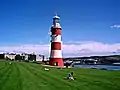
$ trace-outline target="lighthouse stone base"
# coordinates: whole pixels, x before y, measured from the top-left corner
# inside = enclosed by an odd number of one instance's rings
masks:
[[[50,58],[50,65],[55,66],[64,67],[64,63],[62,58]]]

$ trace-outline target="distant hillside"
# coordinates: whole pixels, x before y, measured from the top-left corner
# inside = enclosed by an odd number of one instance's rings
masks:
[[[110,55],[108,56],[96,56],[84,57],[80,57],[68,58],[64,58],[65,62],[66,60],[70,60],[81,59],[95,59],[100,60],[98,61],[102,64],[109,64],[116,63],[120,62],[120,55]]]
[[[76,57],[68,58],[64,58],[64,60],[71,59],[98,59],[111,60],[115,60],[120,61],[120,55],[110,55],[108,56],[96,56],[84,57]]]
[[[116,59],[120,59],[120,55],[109,55],[107,56],[95,56],[83,57],[71,57],[74,59],[88,59],[93,58],[91,59],[102,58],[109,58]],[[67,59],[72,58],[70,57],[68,58],[64,58]]]

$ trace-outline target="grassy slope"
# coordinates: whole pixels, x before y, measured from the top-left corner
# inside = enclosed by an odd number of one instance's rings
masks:
[[[64,69],[50,68],[50,71],[44,71],[43,69],[44,67],[37,64],[20,62],[15,62],[10,65],[8,62],[4,61],[0,61],[0,90],[119,90],[120,88],[120,71],[107,71],[101,70],[83,69],[79,69],[75,68],[71,69]],[[63,77],[67,77],[66,76],[70,71],[74,71],[75,74],[77,79],[74,81],[65,80]]]

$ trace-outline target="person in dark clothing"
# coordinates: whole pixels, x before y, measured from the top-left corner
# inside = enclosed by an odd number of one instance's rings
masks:
[[[71,75],[70,76],[70,72],[67,77],[67,79],[70,79]]]
[[[71,72],[72,77],[73,76],[73,72]]]
[[[73,76],[73,72],[72,72],[68,74],[67,79],[74,80]]]

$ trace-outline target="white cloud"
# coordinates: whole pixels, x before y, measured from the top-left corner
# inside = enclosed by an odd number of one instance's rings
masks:
[[[63,50],[63,56],[82,56],[86,55],[101,54],[107,54],[107,53],[111,54],[111,53],[120,51],[120,43],[110,44],[106,44],[99,42],[87,41],[78,43],[78,40],[76,45],[76,42],[67,43],[63,44],[62,48]],[[33,44],[29,45],[24,45],[8,46],[0,46],[0,51],[11,52],[15,51],[16,52],[29,52],[27,53],[32,52],[40,53],[42,54],[49,55],[50,46],[51,45],[47,44],[31,45]]]
[[[110,26],[111,28],[115,28],[119,29],[120,27],[119,23],[117,26],[117,24],[115,25]]]
[[[69,41],[65,43],[68,44],[80,44],[91,43],[95,41]]]

